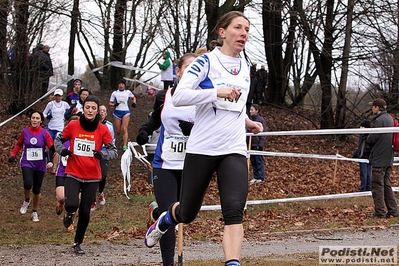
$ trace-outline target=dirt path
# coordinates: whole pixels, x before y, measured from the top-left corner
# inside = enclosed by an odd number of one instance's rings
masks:
[[[71,245],[46,245],[16,246],[0,247],[0,265],[120,265],[136,265],[140,263],[146,265],[160,265],[160,251],[158,246],[151,249],[146,248],[142,240],[135,240],[125,244],[113,244],[109,241],[105,241],[95,244],[83,244],[82,247],[87,253],[82,256],[77,256],[73,254]],[[287,234],[278,234],[268,235],[272,240],[261,242],[245,242],[243,246],[242,257],[256,257],[273,255],[280,256],[292,254],[311,253],[317,253],[319,246],[358,246],[371,245],[375,246],[390,245],[398,245],[399,241],[399,224],[389,228],[377,229],[366,229],[363,231],[350,231],[342,229],[333,232],[321,231],[299,235],[295,234],[291,236]],[[212,242],[185,242],[184,247],[183,256],[185,261],[192,260],[199,260],[218,259],[223,260],[223,254],[221,244]],[[282,260],[288,260],[285,256]]]

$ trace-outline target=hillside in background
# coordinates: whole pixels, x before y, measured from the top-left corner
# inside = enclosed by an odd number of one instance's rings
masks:
[[[265,160],[266,174],[264,183],[249,184],[248,200],[258,200],[275,199],[356,192],[359,186],[359,165],[353,162],[289,157],[276,157],[266,156]],[[357,227],[369,224],[368,215],[373,213],[372,197],[368,197],[360,203],[352,199],[337,201],[308,202],[285,204],[273,204],[261,207],[253,206],[248,206],[244,224],[247,238],[259,238],[259,230],[265,234],[272,231],[295,230],[314,228],[324,228],[332,225]],[[339,154],[346,157],[351,157],[357,146],[358,135],[341,136],[268,136],[264,151],[293,153],[330,155]],[[4,184],[16,186],[12,195],[7,195],[7,191],[3,191],[3,197],[15,200],[11,204],[17,209],[22,198],[22,183],[19,164],[8,164],[7,159],[20,134],[22,128],[28,125],[28,119],[24,114],[11,121],[0,128],[2,152],[0,163],[0,187],[4,188]],[[262,116],[266,119],[269,131],[307,130],[314,129],[314,125],[308,119],[315,121],[318,115],[302,109],[286,110],[262,105]],[[191,236],[200,235],[216,241],[221,240],[221,217],[220,213],[201,212],[198,218],[188,228],[187,234]],[[139,95],[137,101],[137,108],[131,110],[132,114],[129,130],[129,139],[134,141],[139,127],[146,121],[148,113],[152,110],[153,98]],[[147,169],[135,159],[131,166],[131,172],[133,185],[129,195],[133,197],[138,196],[152,196],[152,187],[147,184]],[[106,192],[114,197],[123,197],[123,182],[120,169],[120,159],[111,162],[108,174]],[[219,204],[216,182],[212,181],[204,201],[205,205]],[[108,104],[110,93],[96,93],[104,104]],[[394,167],[392,182],[394,187],[399,185],[396,167]],[[118,151],[122,154],[121,136],[117,140]],[[389,220],[384,219],[375,222],[381,225],[389,224]],[[41,209],[47,208],[53,212],[54,204],[49,206],[43,205]],[[132,237],[142,236],[143,228],[138,228],[139,232]],[[45,103],[42,103],[43,107],[38,106],[34,107],[43,111]],[[111,109],[107,114],[112,122]],[[0,117],[3,122],[8,117]],[[15,190],[19,192],[17,196]]]

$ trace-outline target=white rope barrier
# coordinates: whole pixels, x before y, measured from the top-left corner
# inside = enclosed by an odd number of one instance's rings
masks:
[[[134,70],[151,73],[156,74],[160,74],[160,71],[153,71],[141,68],[131,66],[127,65],[123,65],[122,62],[118,61],[111,61],[111,62],[107,64],[97,68],[92,69],[91,72],[96,72],[107,66],[111,65],[112,66],[125,69]]]
[[[25,108],[24,109],[13,116],[4,121],[0,123],[0,127],[12,120],[16,117],[30,108],[38,102],[52,93],[59,87],[63,87],[66,86],[61,83],[55,83],[51,82],[50,84],[55,85],[42,96]],[[64,83],[68,83],[72,78],[73,77],[69,77]]]
[[[384,127],[380,128],[364,128],[342,129],[328,129],[308,130],[286,131],[261,132],[257,134],[247,133],[247,136],[277,136],[300,135],[327,135],[350,134],[373,133],[388,133],[399,132],[399,127]]]
[[[343,129],[312,130],[296,131],[288,131],[266,132],[257,134],[247,133],[247,136],[264,135],[312,135],[335,134],[349,134],[372,133],[386,133],[399,132],[399,127],[387,127],[383,128],[365,128]],[[339,194],[334,194],[326,195],[279,199],[265,200],[247,201],[245,205],[268,204],[290,202],[331,199],[355,197],[366,196],[370,196],[372,192],[368,191],[369,192],[358,192]],[[248,155],[258,155],[284,157],[294,157],[316,159],[323,159],[347,161],[368,163],[369,161],[366,159],[348,158],[339,154],[333,155],[306,154],[298,153],[270,152],[262,151],[248,150]],[[220,210],[222,206],[218,205],[203,205],[200,210]],[[142,146],[144,152],[148,146],[156,146],[156,144],[146,144]],[[399,192],[399,187],[393,187],[393,192]],[[394,161],[399,161],[399,157],[394,157]],[[399,165],[399,163],[395,163],[392,165]],[[136,156],[137,159],[141,159]]]
[[[246,205],[250,205],[271,204],[282,203],[295,202],[304,201],[327,200],[332,199],[349,198],[354,197],[371,196],[371,192],[369,191],[365,191],[367,192],[358,192],[338,194],[323,195],[317,196],[298,197],[294,198],[270,199],[272,200],[258,200],[248,201],[247,200]],[[206,206],[202,206],[200,210],[204,211],[207,210],[221,210],[221,205],[204,205]],[[399,187],[394,187],[392,188],[394,192],[399,192]]]

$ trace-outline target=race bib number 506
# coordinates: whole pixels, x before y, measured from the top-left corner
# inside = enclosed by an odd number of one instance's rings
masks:
[[[76,155],[89,157],[93,157],[93,151],[95,148],[95,141],[94,141],[79,139],[76,138],[74,144],[74,149],[73,153]]]

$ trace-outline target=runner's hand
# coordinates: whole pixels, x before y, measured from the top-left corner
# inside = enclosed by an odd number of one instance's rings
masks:
[[[94,157],[100,160],[102,159],[102,154],[100,150],[93,150],[93,153]]]
[[[67,156],[72,155],[72,152],[71,151],[67,149],[64,149],[62,150],[60,155],[64,157]]]
[[[191,130],[194,124],[188,121],[181,120],[177,120],[179,121],[179,127],[181,128],[183,135],[188,136],[191,134]]]
[[[144,130],[140,130],[136,138],[136,140],[139,145],[143,145],[147,143],[149,139],[147,132]]]

